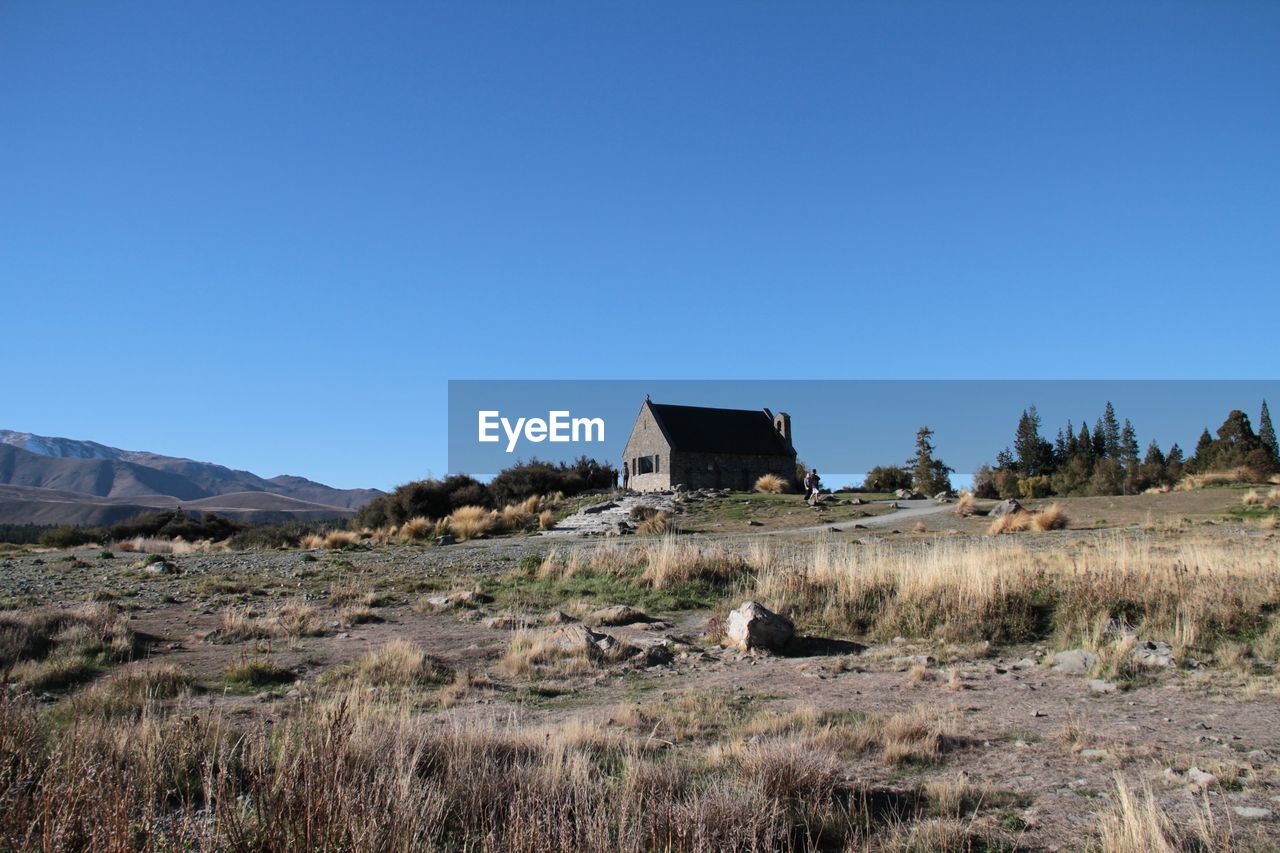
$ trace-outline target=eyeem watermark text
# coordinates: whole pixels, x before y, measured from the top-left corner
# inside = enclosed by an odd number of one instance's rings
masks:
[[[547,419],[518,417],[513,423],[509,418],[502,417],[499,410],[479,410],[478,415],[478,441],[484,443],[500,443],[499,428],[507,438],[506,453],[513,453],[521,437],[530,442],[537,443],[548,441],[556,443],[579,442],[603,442],[605,438],[604,418],[574,418],[568,410],[549,410]]]

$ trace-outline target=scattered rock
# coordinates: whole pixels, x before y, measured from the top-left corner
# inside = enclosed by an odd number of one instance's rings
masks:
[[[178,570],[176,566],[166,561],[157,561],[144,566],[144,570],[147,574],[154,575],[160,575],[177,574]]]
[[[556,625],[571,624],[577,622],[578,620],[560,611],[552,611],[543,617],[543,623],[549,625]]]
[[[1076,649],[1057,653],[1053,657],[1052,669],[1068,674],[1086,674],[1095,664],[1098,658],[1095,654],[1084,649]]]
[[[1139,644],[1134,648],[1133,657],[1138,663],[1150,667],[1171,667],[1174,663],[1172,649],[1167,643],[1147,641]]]
[[[598,657],[600,652],[606,652],[617,645],[617,641],[608,634],[596,632],[580,624],[574,624],[558,628],[549,635],[548,643],[558,649],[572,653],[582,653],[594,658]]]
[[[747,522],[748,526],[754,527],[758,527],[763,526],[763,523],[754,519],[752,519]]]
[[[527,626],[529,623],[527,619],[510,614],[499,614],[483,620],[483,624],[488,628],[502,630],[515,630]]]
[[[1190,767],[1185,774],[1185,779],[1194,789],[1203,790],[1209,788],[1217,782],[1217,777],[1196,767]]]
[[[614,605],[595,611],[589,618],[592,623],[604,626],[618,626],[651,621],[650,617],[638,610],[626,605]]]
[[[747,601],[730,613],[727,622],[726,635],[732,647],[748,652],[759,650],[778,651],[784,648],[794,637],[794,625],[790,619],[775,613],[753,601]]]
[[[989,512],[990,517],[997,518],[1014,513],[1023,511],[1022,505],[1015,499],[1010,498],[997,503]]]
[[[434,539],[436,546],[444,546],[456,544],[456,538],[450,533],[446,533]]]
[[[1239,817],[1250,820],[1270,820],[1273,816],[1273,812],[1269,809],[1257,807],[1245,806],[1234,806],[1232,810]]]
[[[948,502],[955,498],[954,493],[949,491],[944,491],[937,493],[934,497],[935,502]]]
[[[476,591],[461,591],[444,595],[431,597],[426,600],[428,604],[438,609],[445,609],[457,607],[471,607],[493,602],[492,597]]]
[[[1088,683],[1089,688],[1092,693],[1099,694],[1104,694],[1115,693],[1117,690],[1117,684],[1100,679],[1091,679]]]

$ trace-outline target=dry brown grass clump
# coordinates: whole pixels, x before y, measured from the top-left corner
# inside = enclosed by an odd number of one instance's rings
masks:
[[[545,509],[538,514],[538,526],[540,530],[550,530],[554,528],[556,523],[553,511],[549,509]]]
[[[679,532],[679,528],[672,515],[665,511],[658,511],[647,518],[638,526],[636,531],[638,535],[651,536],[660,536]]]
[[[451,675],[447,666],[431,657],[418,644],[404,640],[394,640],[379,648],[370,651],[353,663],[350,671],[351,677],[363,684],[376,687],[409,688],[430,686],[444,683]]]
[[[1065,529],[1068,525],[1069,521],[1062,507],[1058,504],[1054,503],[1042,510],[1035,513],[1031,521],[1032,528],[1039,532]]]
[[[333,530],[322,534],[308,534],[300,538],[299,547],[304,550],[317,550],[321,549],[334,550],[341,550],[358,546],[361,541],[361,536],[357,531]]]
[[[963,492],[958,499],[954,510],[956,514],[961,517],[969,517],[976,513],[976,500],[972,493],[968,492]]]
[[[521,531],[527,528],[531,521],[540,510],[542,499],[537,496],[531,496],[522,501],[506,505],[500,513],[499,524],[502,529],[515,532]]]
[[[180,537],[170,539],[151,537],[137,536],[132,538],[114,542],[111,547],[122,552],[157,554],[168,554],[179,555],[199,553],[208,553],[213,547],[212,540],[199,540],[191,543]]]
[[[408,542],[414,542],[427,537],[434,530],[434,522],[424,516],[417,516],[407,520],[399,527],[398,532],[399,537]]]
[[[479,506],[464,506],[455,509],[447,519],[450,530],[457,539],[461,541],[478,538],[486,535],[494,529],[498,522],[497,513]]]
[[[1176,649],[1210,651],[1218,639],[1237,634],[1247,626],[1270,623],[1269,609],[1280,596],[1280,575],[1275,574],[1273,550],[1263,538],[1237,540],[1119,533],[1085,542],[1080,549],[1031,549],[1008,537],[892,542],[821,542],[807,550],[777,553],[751,565],[756,577],[753,587],[741,594],[814,628],[855,635],[924,637],[959,642],[1011,642],[1045,638],[1046,627],[1063,649],[1094,641],[1098,624],[1104,627],[1123,616],[1144,639],[1168,641]],[[1117,613],[1116,602],[1124,602],[1126,610]]]
[[[301,601],[292,601],[281,604],[261,616],[246,608],[233,608],[222,611],[220,626],[210,638],[222,642],[234,642],[243,640],[280,638],[295,639],[307,636],[317,636],[324,633],[323,623],[316,608]]]
[[[781,494],[789,490],[787,482],[781,477],[775,474],[767,473],[758,478],[754,485],[754,491],[763,494]]]
[[[294,673],[281,665],[269,655],[249,655],[245,654],[227,666],[223,673],[224,679],[229,682],[256,687],[263,687],[293,681]]]
[[[1222,471],[1214,471],[1188,475],[1182,478],[1176,485],[1177,490],[1194,490],[1219,485],[1226,485],[1255,482],[1258,480],[1256,473],[1247,467],[1242,466],[1233,469]]]
[[[1190,826],[1178,825],[1159,803],[1150,785],[1145,783],[1136,793],[1118,773],[1115,778],[1116,790],[1098,817],[1102,849],[1119,853],[1174,853],[1185,850],[1224,851],[1233,849],[1229,833],[1218,830],[1206,800],[1201,806],[1196,821]]]
[[[930,764],[938,761],[949,742],[954,739],[948,720],[922,705],[914,709],[891,716],[880,725],[880,737],[882,745],[881,760],[889,765],[913,764]]]
[[[843,767],[831,748],[800,738],[744,744],[717,757],[666,750],[645,732],[573,720],[552,729],[526,729],[494,721],[426,726],[411,711],[418,699],[411,695],[381,701],[385,691],[354,690],[293,707],[285,723],[257,715],[243,719],[181,710],[153,715],[97,718],[64,728],[41,726],[37,705],[0,693],[0,797],[0,849],[103,849],[397,850],[486,849],[531,853],[559,850],[704,853],[726,850],[878,849],[894,841],[898,817],[870,807],[863,788],[844,780]]]
[[[1033,513],[1024,510],[1014,512],[995,518],[988,529],[990,535],[1000,535],[1027,531],[1032,528]]]
[[[106,603],[70,609],[45,608],[26,612],[10,611],[0,612],[0,672],[12,667],[12,678],[32,690],[60,689],[91,679],[103,669],[131,658],[135,648],[135,636],[128,626],[128,616]]]
[[[1059,504],[1055,503],[1040,511],[1017,511],[994,519],[988,529],[989,534],[996,535],[1024,532],[1030,530],[1041,532],[1064,529],[1068,526],[1069,521],[1065,512]]]

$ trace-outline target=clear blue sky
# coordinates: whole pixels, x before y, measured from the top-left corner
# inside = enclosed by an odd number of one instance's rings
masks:
[[[1265,377],[1275,374],[1280,254],[1280,3],[527,3],[35,3],[0,3],[0,286],[4,290],[2,427],[208,459],[270,475],[294,472],[342,486],[386,486],[444,468],[447,378]]]

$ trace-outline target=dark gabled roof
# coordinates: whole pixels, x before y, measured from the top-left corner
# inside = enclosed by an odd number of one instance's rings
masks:
[[[777,432],[770,417],[762,410],[740,410],[648,403],[660,427],[669,440],[673,450],[712,453],[795,456],[795,452]]]

